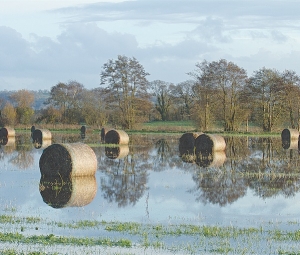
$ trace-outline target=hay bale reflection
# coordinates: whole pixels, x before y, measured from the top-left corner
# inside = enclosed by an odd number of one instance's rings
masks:
[[[129,153],[129,146],[125,145],[121,145],[123,146],[111,147],[105,147],[105,154],[108,158],[113,159],[120,159],[126,157]]]
[[[201,167],[220,167],[224,164],[226,159],[226,155],[225,151],[215,151],[211,152],[205,151],[201,151],[203,152],[199,152],[196,157],[196,164],[200,166]]]
[[[46,140],[38,141],[33,141],[33,144],[36,149],[44,149],[46,148],[52,144],[52,141],[48,139],[44,139]]]
[[[16,142],[15,144],[16,140],[14,136],[12,137],[4,137],[1,139],[0,140],[0,145],[7,146],[7,147],[11,147],[15,148],[16,146]]]
[[[64,144],[53,144],[46,148],[43,152],[40,158],[39,163],[40,170],[42,175],[56,175],[75,176],[94,175],[97,169],[97,160],[96,156],[94,152],[88,145],[81,143],[66,143]]]
[[[73,207],[81,207],[91,203],[95,196],[97,191],[97,187],[96,180],[95,176],[80,176],[72,177],[61,175],[52,175],[50,176],[42,175],[39,186],[39,190],[44,202],[50,206],[54,208]]]

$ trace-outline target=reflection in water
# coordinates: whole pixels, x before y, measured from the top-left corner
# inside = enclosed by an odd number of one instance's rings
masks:
[[[195,197],[196,201],[203,203],[211,203],[225,206],[246,195],[247,190],[264,199],[279,196],[291,197],[300,192],[300,156],[297,150],[287,150],[282,147],[282,141],[280,137],[225,137],[226,145],[225,151],[198,154],[197,160],[191,163],[186,163],[180,155],[178,143],[179,138],[165,137],[144,136],[140,139],[133,136],[132,144],[124,150],[119,147],[94,147],[99,165],[98,171],[101,171],[100,185],[101,194],[107,201],[116,203],[121,207],[136,205],[138,200],[142,198],[148,188],[148,177],[153,171],[158,172],[153,175],[160,177],[159,171],[174,169],[184,171],[188,176],[190,175],[194,183],[190,191]],[[73,195],[63,195],[65,203],[56,206],[72,206],[76,205],[70,197],[77,198],[77,194],[73,187],[80,187],[60,173],[60,176],[50,177],[55,179],[42,182],[40,189],[47,189],[55,194],[54,198],[60,196],[61,192],[73,192]],[[16,149],[7,161],[16,165],[21,169],[29,167],[33,162],[33,149],[31,141],[27,136],[22,137],[16,136]],[[1,157],[5,157],[6,146],[1,146]],[[68,139],[80,140],[78,133],[76,137],[71,134]],[[61,139],[61,135],[56,135],[53,140]],[[45,180],[43,173],[40,180]],[[50,200],[49,204],[56,204]],[[84,202],[78,202],[78,206]],[[83,187],[76,190],[83,190]],[[112,149],[117,150],[112,153]],[[95,184],[85,184],[93,186]],[[52,184],[48,186],[47,182]]]
[[[291,149],[298,150],[298,139],[282,139],[282,147],[285,149]]]
[[[130,154],[121,159],[108,160],[102,163],[105,165],[100,166],[101,171],[105,174],[105,177],[101,178],[101,189],[103,193],[103,197],[110,202],[116,202],[119,207],[125,207],[131,205],[135,205],[137,201],[141,198],[147,189],[148,174],[146,170],[149,170],[151,166],[148,162],[143,161],[143,155],[134,154],[134,151],[131,151]]]
[[[52,143],[53,142],[49,139],[43,139],[41,140],[37,140],[33,141],[33,146],[37,149],[44,149],[51,145]]]
[[[119,159],[123,158],[127,156],[129,152],[129,146],[127,145],[120,145],[122,146],[110,147],[105,147],[105,154],[108,158],[113,159]]]
[[[50,176],[42,175],[40,181],[39,190],[44,202],[50,206],[54,208],[71,207],[79,207],[84,206],[88,204],[93,200],[95,196],[97,191],[97,187],[96,180],[95,176],[78,176],[70,178],[69,176],[55,175]]]
[[[226,155],[225,151],[216,151],[210,152],[206,151],[198,152],[196,159],[196,164],[200,166],[201,167],[221,167],[224,163],[226,159]]]

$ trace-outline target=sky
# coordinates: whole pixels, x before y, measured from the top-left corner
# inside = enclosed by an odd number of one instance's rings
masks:
[[[133,1],[111,0],[94,1],[90,0],[81,1],[77,0],[44,0],[28,1],[0,0],[0,90],[18,90],[22,89],[35,90],[48,90],[60,82],[78,81],[88,89],[100,87],[100,74],[104,65],[109,59],[115,60],[120,55],[136,58],[148,74],[148,81],[159,80],[176,84],[193,78],[187,74],[196,70],[196,64],[205,60],[210,62],[225,59],[234,63],[247,71],[248,76],[264,67],[281,71],[292,70],[300,75],[300,17],[299,13],[300,1],[296,0],[182,0],[137,0]]]

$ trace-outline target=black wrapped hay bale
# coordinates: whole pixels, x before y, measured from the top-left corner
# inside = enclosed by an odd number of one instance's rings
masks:
[[[110,144],[121,144],[125,145],[129,143],[129,137],[127,133],[125,131],[121,130],[110,130],[106,133],[105,138],[105,143]]]
[[[222,136],[213,134],[202,134],[198,136],[195,141],[195,149],[196,155],[201,152],[208,151],[208,152],[217,151],[224,151],[226,147],[226,143],[224,138]]]
[[[94,198],[97,192],[97,188],[96,179],[94,175],[86,176],[77,176],[73,177],[60,175],[56,175],[50,176],[42,175],[39,186],[39,190],[44,202],[50,206],[54,208],[73,207],[79,207],[84,206],[90,203]]]
[[[42,175],[55,175],[59,174],[65,176],[77,176],[94,175],[97,169],[97,160],[96,156],[94,152],[88,145],[81,143],[66,143],[64,144],[53,144],[46,148],[43,152],[40,158],[39,163],[40,170]]]

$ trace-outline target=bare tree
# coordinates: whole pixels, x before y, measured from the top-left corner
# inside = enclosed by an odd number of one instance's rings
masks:
[[[147,86],[148,82],[145,76],[149,75],[144,69],[144,67],[134,58],[129,58],[125,56],[121,56],[119,55],[117,60],[110,60],[103,65],[103,69],[101,73],[101,85],[106,85],[110,95],[112,106],[116,101],[117,106],[120,111],[119,118],[120,123],[124,128],[131,129],[136,122],[136,118],[140,113],[139,109],[141,102],[149,100],[149,96],[147,92]]]

